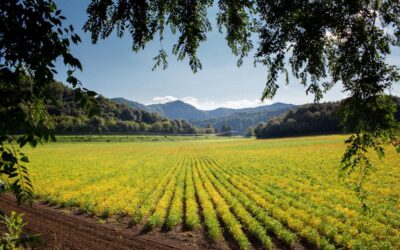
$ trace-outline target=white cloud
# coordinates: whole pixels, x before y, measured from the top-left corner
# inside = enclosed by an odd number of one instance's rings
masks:
[[[182,101],[202,110],[210,110],[222,107],[228,108],[232,108],[236,109],[241,108],[255,107],[263,105],[271,104],[271,101],[262,102],[258,99],[250,100],[246,99],[230,101],[218,102],[207,100],[200,100],[194,97],[189,96],[180,98],[177,98],[172,96],[168,96],[160,97],[158,96],[153,98],[152,104],[160,104],[178,100]]]
[[[234,108],[241,108],[254,107],[267,104],[267,103],[264,102],[264,103],[259,100],[260,99],[251,100],[241,99],[243,100],[232,101],[228,101],[224,102],[225,107]]]
[[[189,97],[191,96],[188,97],[180,98],[180,100],[186,103],[193,105],[195,105],[199,103],[199,100],[197,98],[193,97]]]
[[[160,104],[161,104],[174,101],[178,100],[179,99],[172,96],[167,96],[161,97],[157,96],[153,98],[153,103]]]

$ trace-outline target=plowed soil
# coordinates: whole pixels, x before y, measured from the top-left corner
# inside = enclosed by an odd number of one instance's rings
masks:
[[[207,249],[216,247],[208,244],[206,240],[199,233],[187,232],[159,232],[141,233],[140,228],[129,228],[123,222],[110,219],[103,221],[89,215],[79,214],[70,209],[52,207],[42,203],[36,202],[32,206],[17,206],[14,198],[8,195],[0,195],[0,210],[8,214],[11,211],[24,214],[24,220],[28,222],[25,228],[24,232],[28,234],[40,234],[41,243],[38,248],[41,249]]]

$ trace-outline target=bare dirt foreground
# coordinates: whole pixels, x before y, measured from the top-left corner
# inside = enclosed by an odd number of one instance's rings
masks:
[[[214,248],[206,243],[198,234],[189,232],[170,233],[152,232],[146,234],[140,233],[140,229],[129,228],[123,223],[110,220],[104,224],[92,216],[86,215],[80,215],[67,209],[58,208],[35,202],[32,207],[28,206],[17,206],[14,198],[8,195],[0,195],[0,210],[8,214],[11,210],[20,213],[24,213],[24,220],[28,222],[24,231],[30,234],[40,234],[40,240],[44,242],[39,246],[39,249],[166,249],[205,249]]]

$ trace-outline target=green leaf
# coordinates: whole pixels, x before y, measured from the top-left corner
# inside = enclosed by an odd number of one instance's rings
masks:
[[[0,194],[4,192],[5,192],[7,186],[6,185],[1,179],[0,182]]]
[[[20,161],[28,163],[29,161],[28,157],[27,156],[23,156],[20,160]]]

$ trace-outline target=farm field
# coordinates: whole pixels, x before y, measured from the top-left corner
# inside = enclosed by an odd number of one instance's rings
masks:
[[[51,143],[26,152],[31,159],[30,170],[36,193],[41,200],[65,206],[77,206],[80,210],[103,217],[121,215],[130,218],[131,224],[151,230],[170,230],[193,231],[206,234],[211,242],[231,242],[230,246],[241,249],[258,248],[282,248],[359,249],[400,249],[400,157],[391,149],[387,151],[387,157],[382,161],[375,160],[379,169],[371,175],[367,184],[369,212],[362,212],[360,202],[352,191],[338,180],[338,170],[346,136],[333,135],[269,140],[239,139],[187,140],[175,141],[68,143],[70,142]]]

